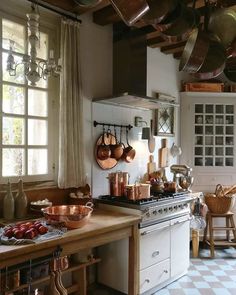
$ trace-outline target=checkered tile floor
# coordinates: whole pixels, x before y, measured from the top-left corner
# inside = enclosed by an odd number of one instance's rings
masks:
[[[236,295],[236,259],[191,259],[191,264],[187,275],[174,282],[161,290],[155,293],[155,295]]]

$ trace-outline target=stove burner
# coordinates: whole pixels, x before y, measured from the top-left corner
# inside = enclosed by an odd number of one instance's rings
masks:
[[[144,199],[136,200],[130,200],[123,196],[119,196],[105,195],[101,195],[103,196],[99,196],[99,199],[111,201],[118,201],[124,203],[131,204],[142,205],[146,204],[155,203],[157,201],[156,198],[152,197]]]
[[[145,205],[149,204],[163,201],[180,197],[182,194],[183,196],[183,192],[170,193],[165,192],[163,193],[158,193],[154,194],[149,198],[134,200],[127,199],[125,196],[121,196],[103,195],[99,196],[99,199],[114,202],[119,202],[128,204],[141,205]]]

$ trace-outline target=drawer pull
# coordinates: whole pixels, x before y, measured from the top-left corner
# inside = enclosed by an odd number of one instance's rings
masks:
[[[155,250],[152,254],[152,256],[153,258],[159,255],[160,253],[158,250],[156,252]]]
[[[169,227],[169,225],[165,226],[157,228],[154,229],[141,232],[142,237],[143,236],[154,232],[159,231],[161,230]]]
[[[150,283],[150,280],[149,279],[145,279],[146,284],[147,283]]]

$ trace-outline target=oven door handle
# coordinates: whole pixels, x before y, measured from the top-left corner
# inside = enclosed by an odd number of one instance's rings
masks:
[[[143,236],[157,231],[170,227],[170,225],[166,225],[166,226],[161,227],[150,230],[145,231],[141,232],[141,236]]]
[[[181,221],[176,221],[176,222],[172,224],[172,226],[175,225],[183,223],[191,220],[191,218],[186,219]]]

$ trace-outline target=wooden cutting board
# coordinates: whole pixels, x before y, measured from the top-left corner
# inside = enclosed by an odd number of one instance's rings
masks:
[[[167,139],[162,139],[162,146],[160,150],[159,151],[159,159],[160,163],[159,164],[160,168],[168,167],[169,165],[169,148],[167,146]]]
[[[155,171],[156,171],[156,163],[154,161],[154,157],[155,156],[151,155],[149,157],[149,162],[147,164],[147,171],[148,175],[149,175]]]

